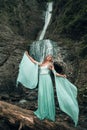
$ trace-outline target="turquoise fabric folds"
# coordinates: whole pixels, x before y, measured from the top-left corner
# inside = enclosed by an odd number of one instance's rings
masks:
[[[53,121],[55,121],[55,108],[54,93],[52,80],[50,74],[49,66],[43,66],[38,68],[38,65],[31,62],[31,61],[25,53],[24,54],[24,55],[21,62],[19,66],[19,72],[17,80],[17,85],[19,82],[21,83],[27,88],[34,89],[37,85],[38,82],[38,107],[36,111],[34,113],[38,118],[42,120],[43,119],[49,119]],[[67,114],[72,118],[75,123],[75,127],[76,126],[78,121],[79,109],[77,99],[77,90],[76,86],[71,83],[68,79],[62,77],[56,76],[56,72],[54,69],[53,71],[55,79],[55,83],[57,96],[59,105],[61,110]],[[38,79],[38,74],[39,76],[39,82]]]
[[[24,54],[22,60],[19,66],[19,73],[17,79],[17,87],[19,82],[22,84],[24,85],[22,86],[26,86],[24,87],[31,89],[36,88],[38,81],[38,65],[31,62],[31,61],[25,53]]]
[[[57,96],[59,104],[61,110],[69,115],[73,120],[75,123],[75,127],[77,124],[78,120],[79,110],[77,100],[77,89],[71,82],[70,83],[68,79],[60,77],[56,77],[55,75],[56,88]]]
[[[50,76],[50,73],[47,71],[50,70],[46,67],[41,67],[40,71],[39,80],[39,84],[38,88],[39,86],[38,91],[38,108],[34,113],[39,119],[43,119],[47,118],[45,119],[51,119],[49,120],[55,121],[55,109],[54,94],[52,80]]]

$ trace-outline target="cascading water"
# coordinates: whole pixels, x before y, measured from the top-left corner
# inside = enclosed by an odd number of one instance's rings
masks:
[[[44,37],[48,26],[51,19],[53,7],[53,2],[48,2],[47,5],[47,9],[45,15],[45,23],[42,31],[40,35],[39,40],[42,40]]]
[[[43,39],[45,35],[46,31],[51,19],[53,6],[53,2],[47,2],[47,9],[45,15],[45,23],[43,29],[41,33],[38,41],[35,41],[31,44],[30,49],[29,51],[31,56],[35,59],[40,62],[42,62],[47,55],[51,55],[56,56],[58,51],[58,49],[56,49],[57,45],[56,42],[53,41],[49,39]]]
[[[42,62],[47,55],[56,55],[56,51],[57,53],[56,49],[55,45],[56,47],[56,42],[53,41],[48,39],[44,39],[46,40],[41,40],[33,42],[31,46],[29,51],[30,51],[31,56],[38,61]]]

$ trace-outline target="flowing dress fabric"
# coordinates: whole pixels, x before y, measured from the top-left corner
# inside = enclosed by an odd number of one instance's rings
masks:
[[[27,88],[31,89],[36,88],[38,81],[38,65],[33,63],[32,61],[31,63],[31,61],[26,54],[25,52],[22,59],[22,60],[19,66],[19,73],[17,79],[17,87],[19,82],[22,84]]]
[[[38,118],[42,120],[43,119],[49,119],[53,121],[55,121],[55,108],[54,95],[52,79],[51,79],[49,67],[47,66],[40,67],[40,70],[38,71],[38,65],[31,62],[31,61],[24,52],[24,55],[20,64],[19,68],[19,72],[17,80],[17,85],[19,82],[21,83],[26,87],[32,89],[36,87],[38,82],[38,108],[34,113]],[[54,72],[55,81],[56,91],[59,104],[61,110],[67,114],[72,118],[75,123],[75,127],[77,124],[78,120],[79,110],[77,100],[77,90],[76,86],[73,85],[69,80],[65,78],[59,77],[55,75],[56,71],[54,69],[53,74]],[[39,71],[39,83],[38,80],[38,73]]]
[[[71,82],[70,83],[68,79],[60,77],[57,77],[55,76],[56,89],[58,101],[59,103],[60,109],[71,117],[75,123],[75,127],[77,125],[79,112],[78,104],[77,99],[77,89]]]
[[[54,96],[53,85],[52,80],[50,75],[50,71],[47,66],[43,66],[45,67],[40,67],[39,83],[38,98],[38,108],[34,113],[40,120],[41,118],[41,120],[46,118],[47,119],[51,119],[49,120],[55,121],[55,107]]]

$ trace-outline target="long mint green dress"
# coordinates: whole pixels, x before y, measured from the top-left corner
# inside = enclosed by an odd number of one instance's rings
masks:
[[[40,66],[39,78],[38,93],[38,109],[34,112],[37,117],[41,118],[39,119],[43,119],[47,118],[45,119],[51,119],[49,120],[55,121],[55,109],[54,94],[53,85],[52,80],[50,74],[50,69],[49,71],[48,66],[42,66],[41,68]]]
[[[19,72],[17,80],[17,85],[19,82],[21,83],[26,87],[31,89],[36,88],[38,82],[38,107],[36,111],[34,113],[38,118],[42,120],[44,119],[48,119],[54,121],[55,121],[55,108],[54,93],[52,80],[50,75],[50,71],[48,66],[41,67],[40,66],[38,70],[38,65],[31,62],[31,61],[27,56],[25,53],[24,55],[21,62],[19,66]],[[57,96],[58,102],[61,110],[67,114],[71,117],[75,124],[75,126],[77,125],[78,121],[79,109],[77,99],[77,90],[76,86],[71,83],[68,79],[56,76],[56,73],[54,69],[53,73],[55,78],[55,84]],[[38,78],[38,74],[39,76],[39,81]]]

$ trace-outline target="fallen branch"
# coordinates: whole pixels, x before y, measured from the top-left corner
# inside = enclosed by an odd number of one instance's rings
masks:
[[[59,121],[59,117],[57,118],[55,122],[54,122],[47,120],[39,120],[35,115],[34,117],[33,111],[24,109],[6,102],[0,101],[0,117],[4,118],[5,119],[11,123],[12,124],[17,125],[18,123],[19,128],[16,130],[21,130],[22,128],[27,127],[30,129],[35,130],[46,130],[44,129],[49,130],[56,130],[58,129],[63,130],[61,129],[68,130],[76,130],[76,129],[72,127],[72,128],[67,125],[67,123]]]
[[[15,105],[9,104],[10,103],[0,101],[0,117],[6,118],[10,123],[14,124],[19,122],[20,123],[20,127],[19,130],[22,130],[20,129],[24,126],[26,126],[30,128],[34,128],[34,116],[32,111],[30,110],[23,109]]]

